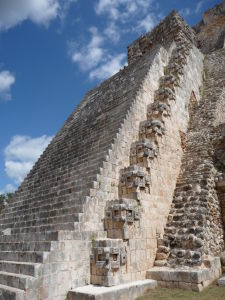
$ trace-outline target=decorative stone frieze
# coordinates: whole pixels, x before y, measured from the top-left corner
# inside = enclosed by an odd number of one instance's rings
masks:
[[[110,238],[114,238],[128,240],[131,236],[132,238],[132,230],[134,226],[139,228],[140,212],[140,206],[137,205],[136,201],[133,201],[129,199],[125,199],[128,201],[123,200],[119,200],[115,201],[108,206],[106,210],[105,224],[105,228],[107,231],[107,236]]]
[[[91,271],[91,282],[94,284],[106,286],[112,286],[119,283],[119,275],[122,271],[122,269],[126,266],[127,260],[127,255],[126,250],[123,244],[122,240],[114,239],[104,239],[106,240],[93,241],[92,254],[90,255]]]
[[[148,119],[157,119],[164,123],[165,119],[166,118],[170,117],[171,113],[170,103],[160,102],[157,101],[150,105],[148,107],[147,115]]]
[[[150,167],[150,163],[158,154],[158,150],[155,144],[156,143],[154,143],[147,139],[143,139],[138,142],[134,143],[134,144],[131,149],[131,153],[130,160],[132,165],[134,164],[138,164],[139,166],[148,168]]]
[[[155,101],[159,101],[166,102],[166,103],[170,101],[174,101],[176,100],[175,95],[172,89],[171,89],[167,87],[162,87],[158,89],[155,94]]]
[[[125,169],[122,174],[120,182],[120,191],[122,196],[124,197],[128,195],[132,198],[136,198],[137,197],[137,193],[143,192],[145,193],[149,193],[150,191],[150,176],[146,171],[146,169],[137,165],[133,165]]]
[[[151,119],[143,122],[141,122],[139,134],[140,134],[140,138],[143,139],[145,138],[155,142],[157,143],[158,142],[158,138],[163,136],[165,134],[165,130],[164,126],[162,122],[156,119]]]

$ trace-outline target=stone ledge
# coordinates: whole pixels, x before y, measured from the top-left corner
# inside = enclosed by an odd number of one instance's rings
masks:
[[[190,268],[192,267],[182,268],[183,267],[173,269],[168,267],[155,267],[147,271],[147,278],[157,280],[157,284],[161,287],[176,288],[187,290],[201,291],[210,284],[221,276],[221,267],[220,260],[217,256],[216,258],[210,259],[210,268]]]
[[[77,288],[73,290],[68,293],[67,300],[123,300],[133,300],[142,295],[150,289],[153,289],[157,287],[157,283],[155,280],[147,279],[119,285],[111,287],[106,287],[91,285],[86,286]]]
[[[223,277],[218,280],[218,285],[222,287],[225,287],[225,277]]]

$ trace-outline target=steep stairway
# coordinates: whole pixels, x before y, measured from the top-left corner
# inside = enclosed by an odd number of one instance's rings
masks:
[[[155,264],[157,266],[169,266],[173,267],[186,266],[204,266],[207,262],[207,255],[215,256],[219,255],[224,249],[223,228],[220,203],[215,187],[215,178],[217,174],[213,159],[213,154],[215,150],[215,145],[219,142],[214,139],[215,122],[217,115],[217,103],[225,84],[225,50],[219,50],[205,56],[204,64],[204,81],[201,102],[192,104],[189,128],[186,137],[186,145],[180,174],[178,179],[171,210],[168,219],[163,239],[158,240],[158,249]]]
[[[164,76],[161,77],[159,87],[155,93],[154,102],[147,108],[147,120],[140,123],[139,140],[133,143],[130,152],[130,166],[122,170],[120,179],[119,190],[120,199],[110,201],[106,208],[105,225],[105,229],[107,233],[107,238],[95,240],[92,247],[91,264],[91,283],[106,286],[111,286],[127,282],[131,280],[131,274],[127,274],[127,268],[132,270],[131,263],[131,255],[129,249],[129,245],[135,237],[142,235],[141,221],[144,210],[143,205],[151,191],[151,180],[152,162],[160,157],[164,139],[167,134],[166,119],[170,118],[173,105],[176,103],[176,88],[179,86],[184,74],[184,69],[186,65],[189,54],[192,48],[192,44],[183,35],[178,35],[176,41],[176,45],[172,53],[168,64],[164,69]]]

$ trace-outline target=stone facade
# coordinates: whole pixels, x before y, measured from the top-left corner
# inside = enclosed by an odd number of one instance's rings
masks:
[[[157,280],[160,286],[172,286],[200,290],[220,275],[220,263],[218,257],[224,249],[224,181],[225,175],[224,138],[224,83],[225,50],[220,49],[205,55],[198,49],[200,32],[205,30],[199,27],[197,35],[174,10],[151,32],[135,41],[128,49],[128,66],[87,94],[42,155],[16,193],[15,197],[0,216],[0,289],[5,299],[38,300],[60,300],[73,299],[72,289],[90,284],[108,287],[137,281],[144,282],[146,276]]]
[[[196,25],[193,29],[195,29],[198,46],[204,54],[206,54],[213,51],[218,49],[219,48],[223,48],[225,45],[225,1],[222,1],[222,3],[209,10],[203,14],[203,18],[201,22]]]

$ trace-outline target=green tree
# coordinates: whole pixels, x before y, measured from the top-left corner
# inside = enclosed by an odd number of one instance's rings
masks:
[[[9,201],[9,200],[13,198],[14,193],[8,193],[6,194],[0,194],[0,211],[2,211],[2,209],[3,209],[8,205]]]

